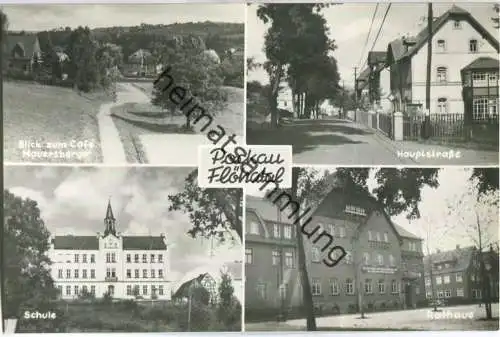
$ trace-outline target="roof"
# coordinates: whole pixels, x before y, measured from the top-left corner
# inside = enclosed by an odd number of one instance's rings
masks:
[[[68,235],[66,236],[55,236],[53,240],[54,249],[69,250],[99,250],[99,240],[97,236],[76,236]],[[167,247],[162,236],[123,236],[123,250],[167,250]]]
[[[287,216],[282,216],[279,220],[280,211],[277,205],[273,204],[272,201],[265,198],[250,196],[252,195],[246,195],[246,209],[255,211],[259,216],[259,217],[265,221],[278,222],[293,223]]]
[[[387,53],[386,51],[372,51],[368,53],[368,65],[376,65],[380,63],[386,63]]]
[[[213,62],[216,63],[220,63],[220,58],[216,51],[212,49],[208,49],[210,50],[205,50],[203,51],[203,55],[209,59]]]
[[[52,242],[54,245],[54,249],[71,250],[99,250],[99,241],[97,236],[76,236],[68,235],[66,236],[55,236]]]
[[[429,263],[431,262],[434,264],[440,264],[448,262],[456,261],[456,263],[451,265],[449,268],[438,270],[433,269],[433,273],[444,273],[457,272],[465,270],[470,264],[475,247],[466,247],[462,248],[458,248],[454,250],[440,252],[429,255],[424,257],[424,268],[426,275],[429,271]]]
[[[144,49],[140,49],[132,53],[128,58],[128,62],[131,63],[135,63],[143,61],[141,60],[143,59],[147,61],[149,61],[153,59],[153,55],[152,54],[149,50]]]
[[[180,285],[180,287],[176,290],[172,296],[174,298],[180,298],[186,296],[187,296],[189,287],[194,284],[195,285],[199,285],[205,277],[210,274],[204,273],[203,273],[193,278],[188,280]]]
[[[35,35],[7,35],[6,39],[7,45],[7,49],[10,55],[13,48],[18,45],[24,50],[26,57],[31,58],[31,57],[35,51],[35,46],[37,45],[38,37]]]
[[[358,74],[357,81],[364,81],[368,80],[370,73],[370,68],[366,67],[359,75]]]
[[[462,71],[467,70],[473,70],[490,69],[494,69],[498,70],[500,66],[500,63],[498,59],[490,58],[492,57],[480,57],[475,60],[462,69]]]
[[[419,237],[408,231],[402,227],[394,223],[393,222],[394,227],[401,237],[413,239],[420,240],[422,240],[423,239]]]
[[[160,236],[123,236],[123,250],[166,250],[167,247],[164,241],[164,237]]]
[[[480,22],[475,19],[469,12],[455,5],[454,4],[451,8],[433,22],[432,29],[432,35],[434,35],[442,28],[444,24],[450,20],[465,20],[489,42],[499,53],[500,49],[498,40],[482,26]],[[387,53],[390,63],[415,55],[426,43],[429,38],[429,34],[426,26],[421,32],[411,39],[414,45],[409,47],[407,51],[403,42],[405,38],[400,38],[393,41],[389,44]]]

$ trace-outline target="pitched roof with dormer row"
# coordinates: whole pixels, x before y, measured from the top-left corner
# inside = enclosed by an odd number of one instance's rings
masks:
[[[453,5],[449,10],[433,21],[432,28],[432,36],[436,34],[449,20],[461,20],[466,21],[485,39],[499,52],[500,49],[498,40],[487,30],[482,26],[480,22],[476,19],[467,11],[455,5]],[[413,56],[425,45],[429,38],[429,32],[427,26],[415,36],[410,38],[412,45],[407,50],[404,42],[406,38],[399,38],[389,43],[387,54],[388,59],[388,63],[392,63]]]
[[[445,266],[440,270],[433,269],[433,273],[437,274],[446,273],[450,273],[464,271],[468,268],[472,260],[473,253],[475,252],[475,247],[459,247],[454,250],[442,251],[430,255],[424,256],[424,263],[425,273],[428,274],[429,270],[430,263],[435,264],[441,264],[450,263],[450,266],[446,269]]]
[[[55,250],[99,250],[99,236],[78,236],[68,235],[66,236],[55,236],[52,241]],[[123,250],[166,250],[167,247],[162,236],[123,236]]]

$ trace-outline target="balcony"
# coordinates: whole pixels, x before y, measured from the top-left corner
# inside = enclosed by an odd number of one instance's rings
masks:
[[[118,282],[118,278],[115,276],[113,277],[106,277],[105,280],[107,282]]]

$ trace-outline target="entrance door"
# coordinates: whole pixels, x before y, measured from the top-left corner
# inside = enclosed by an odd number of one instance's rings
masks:
[[[405,287],[405,300],[406,308],[412,308],[413,306],[413,297],[412,295],[414,290],[413,289],[413,285],[412,287],[411,283],[407,283]]]

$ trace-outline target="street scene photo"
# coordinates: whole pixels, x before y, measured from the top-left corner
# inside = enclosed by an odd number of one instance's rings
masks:
[[[226,331],[241,331],[243,287],[241,189],[202,189],[197,186],[197,171],[192,168],[83,168],[51,166],[7,166],[5,170],[3,247],[4,255],[2,266],[2,309],[4,332],[11,333],[141,332]]]
[[[499,160],[499,78],[498,5],[482,3],[358,3],[312,4],[313,3],[250,4],[247,9],[246,61],[247,65],[247,143],[254,145],[292,145],[295,164],[322,165],[496,165]]]
[[[0,10],[2,20],[2,57],[4,156],[6,162],[61,163],[102,163],[117,165],[130,163],[183,166],[197,166],[197,146],[212,143],[205,135],[198,132],[209,124],[222,125],[225,134],[241,138],[244,131],[244,26],[245,5],[241,4],[123,4],[35,5],[3,5]],[[154,85],[168,72],[174,87],[182,88],[184,95],[177,90],[175,97]],[[175,105],[176,100],[183,102],[188,100],[192,104]]]
[[[245,331],[304,331],[499,330],[499,265],[498,168],[350,168],[321,166],[293,169],[291,190],[247,188],[245,194]]]

